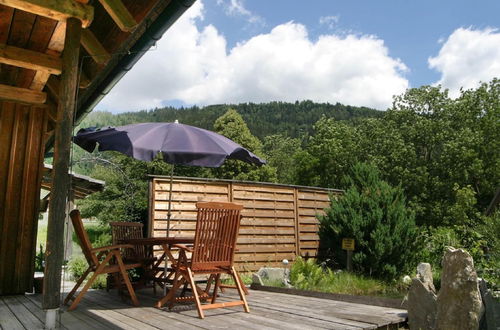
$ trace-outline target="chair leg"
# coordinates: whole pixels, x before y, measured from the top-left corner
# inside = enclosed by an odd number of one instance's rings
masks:
[[[82,283],[91,271],[91,267],[90,266],[78,280],[73,288],[68,294],[65,299],[64,302],[65,305],[69,302]]]
[[[202,319],[204,318],[204,314],[202,308],[201,309],[201,304],[195,282],[190,268],[187,268],[187,273],[189,282],[192,288],[193,295],[195,300],[198,313],[199,317]]]
[[[105,266],[108,262],[111,256],[111,254],[109,254],[105,259],[97,268],[94,272],[92,276],[87,282],[68,309],[68,311],[71,311],[75,309],[85,294],[97,277],[98,275],[102,274],[101,272],[104,268]]]
[[[136,295],[131,283],[119,252],[115,252],[117,262],[119,266],[120,272],[122,276],[131,298],[132,302],[134,306],[139,306],[139,302]]]
[[[244,308],[245,312],[249,313],[250,312],[246,299],[245,294],[242,288],[242,284],[240,283],[239,276],[234,267],[235,266],[231,267],[231,274],[233,277],[237,287],[240,298],[243,302],[244,304]]]
[[[180,272],[176,271],[175,274],[173,282],[173,284],[167,295],[163,297],[159,300],[158,301],[156,306],[157,308],[161,308],[165,303],[170,301],[175,294],[175,293],[177,289],[180,285],[181,283],[179,280]]]
[[[211,302],[211,304],[214,304],[216,300],[217,296],[217,292],[219,288],[220,284],[220,273],[218,273],[215,277],[215,281],[213,294]]]

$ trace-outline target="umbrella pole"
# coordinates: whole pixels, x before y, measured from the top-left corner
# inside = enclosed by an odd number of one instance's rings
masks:
[[[173,189],[173,179],[174,169],[175,165],[173,163],[172,166],[170,176],[170,181],[169,200],[168,204],[167,221],[167,227],[166,236],[168,239],[169,235],[170,226],[171,212],[172,193]],[[168,294],[167,293],[167,289],[166,285],[168,264],[168,256],[165,257],[164,270],[164,285],[163,287],[164,295]]]
[[[166,236],[168,239],[169,235],[170,226],[171,212],[172,192],[173,188],[173,179],[174,169],[175,165],[172,164],[172,166],[170,176],[170,181],[169,200],[168,204],[167,223],[167,227]]]

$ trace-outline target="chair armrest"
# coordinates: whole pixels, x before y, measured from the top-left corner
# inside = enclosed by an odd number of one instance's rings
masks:
[[[134,248],[134,245],[130,244],[117,244],[119,245],[103,246],[105,247],[95,248],[91,249],[92,252],[97,252],[114,250],[118,249],[129,248]]]
[[[185,250],[189,252],[193,252],[193,248],[182,244],[173,244],[170,246]]]

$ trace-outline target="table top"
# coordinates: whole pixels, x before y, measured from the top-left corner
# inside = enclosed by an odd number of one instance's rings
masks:
[[[124,244],[143,245],[151,245],[174,244],[190,244],[194,243],[194,237],[172,237],[154,237],[144,238],[124,239],[119,241]]]

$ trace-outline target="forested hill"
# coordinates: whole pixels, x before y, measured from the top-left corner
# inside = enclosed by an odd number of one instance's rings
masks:
[[[276,102],[258,104],[250,103],[222,105],[213,105],[204,107],[176,108],[168,107],[145,111],[123,113],[115,115],[107,112],[94,111],[83,121],[81,126],[117,126],[141,122],[171,122],[177,120],[182,123],[212,130],[215,120],[231,108],[236,110],[244,119],[253,135],[262,139],[266,136],[279,133],[292,137],[298,137],[306,133],[312,134],[313,125],[324,115],[337,120],[354,120],[361,117],[381,117],[383,112],[364,107],[356,107],[343,105],[339,103],[335,104],[323,103],[315,103],[311,101],[303,101],[294,103]]]

